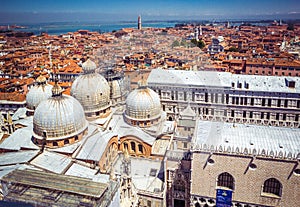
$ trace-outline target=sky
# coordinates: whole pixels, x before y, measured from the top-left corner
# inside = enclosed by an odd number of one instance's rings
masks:
[[[78,21],[135,21],[138,15],[142,15],[143,20],[184,20],[229,19],[245,19],[250,18],[254,19],[271,18],[300,18],[300,0],[206,0],[5,0],[0,2],[0,23],[6,23],[21,22],[25,23],[40,22],[55,22]]]

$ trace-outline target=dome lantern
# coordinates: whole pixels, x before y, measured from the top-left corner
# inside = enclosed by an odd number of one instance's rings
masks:
[[[52,97],[55,97],[63,95],[62,94],[62,89],[58,84],[57,82],[56,82],[52,89]]]
[[[96,62],[94,62],[89,59],[87,61],[82,64],[82,68],[85,74],[94,73],[97,67],[95,63]]]
[[[42,85],[46,84],[46,78],[44,76],[40,75],[36,80],[36,81],[38,85]]]

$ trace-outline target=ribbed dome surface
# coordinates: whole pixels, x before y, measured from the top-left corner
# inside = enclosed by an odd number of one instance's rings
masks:
[[[43,135],[43,132],[46,132],[47,139],[50,140],[60,139],[70,137],[78,134],[84,131],[88,127],[88,122],[86,121],[83,109],[79,102],[71,96],[63,95],[58,96],[54,96],[48,99],[49,100],[42,101],[36,109],[33,119],[33,133],[34,137],[42,139]]]
[[[126,100],[126,109],[125,114],[129,117],[133,119],[144,120],[151,120],[151,119],[159,117],[161,114],[161,105],[159,95],[151,89],[146,87],[141,87],[132,91],[128,96]]]
[[[44,100],[46,100],[51,97],[52,93],[51,91],[53,86],[52,86],[48,84],[39,84],[34,86],[33,86],[26,95],[26,100],[27,108],[31,110],[32,110],[36,109],[40,102]]]
[[[110,88],[105,78],[99,74],[95,73],[91,73],[89,74],[84,74],[78,77],[73,83],[71,89],[71,95],[77,99],[81,104],[83,106],[84,110],[86,113],[91,112],[95,112],[109,107],[110,105]]]

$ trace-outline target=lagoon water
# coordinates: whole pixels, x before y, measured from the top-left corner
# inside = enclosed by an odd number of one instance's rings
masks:
[[[137,23],[131,22],[124,22],[126,23],[119,22],[113,23],[115,22],[107,23],[87,23],[74,22],[70,23],[46,23],[26,24],[22,24],[26,28],[19,29],[15,29],[15,31],[21,31],[32,32],[37,35],[38,35],[42,32],[46,32],[50,35],[56,35],[65,34],[69,32],[74,32],[79,30],[83,30],[96,31],[102,33],[107,32],[111,32],[115,30],[119,30],[123,28],[137,28]],[[146,22],[142,24],[142,27],[165,28],[168,27],[174,27],[176,23],[177,22]]]

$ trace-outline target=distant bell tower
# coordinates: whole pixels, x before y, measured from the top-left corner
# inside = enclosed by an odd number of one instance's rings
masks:
[[[199,29],[197,28],[195,28],[194,36],[197,42],[198,40],[199,42]]]
[[[142,25],[141,16],[139,14],[138,19],[138,30],[141,30],[142,29]]]

